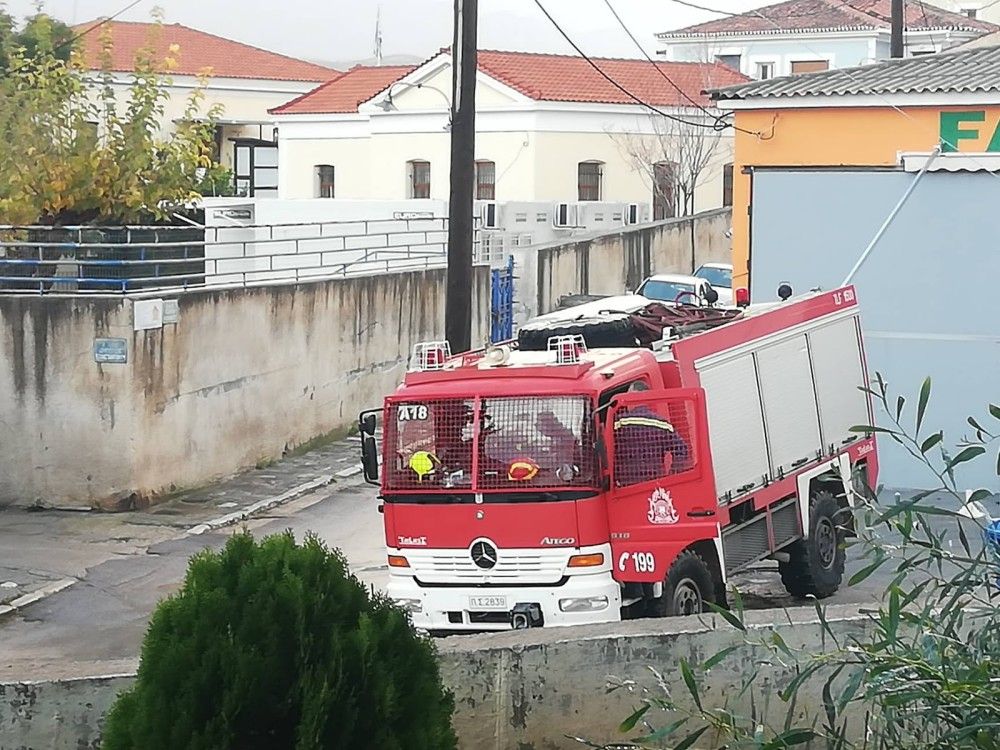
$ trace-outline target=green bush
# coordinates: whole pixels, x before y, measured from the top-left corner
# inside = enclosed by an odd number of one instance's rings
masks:
[[[447,749],[457,745],[450,722],[453,700],[441,685],[433,645],[414,632],[405,613],[380,596],[368,594],[362,584],[347,571],[344,559],[312,536],[299,546],[290,532],[257,542],[248,533],[234,535],[221,552],[205,551],[192,559],[181,590],[158,605],[147,630],[135,686],[121,695],[107,716],[103,744],[105,750],[175,748],[201,749],[312,748]]]

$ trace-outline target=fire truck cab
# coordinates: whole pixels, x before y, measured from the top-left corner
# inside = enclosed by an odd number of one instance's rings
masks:
[[[727,577],[764,558],[777,558],[784,584],[792,595],[826,597],[838,590],[844,570],[844,536],[851,531],[850,509],[861,486],[875,486],[878,466],[874,436],[851,428],[873,424],[855,290],[850,287],[742,309],[650,305],[642,310],[544,320],[523,326],[515,342],[453,357],[444,341],[418,345],[403,383],[378,410],[361,414],[362,456],[367,480],[380,486],[390,577],[388,594],[410,612],[415,626],[431,631],[474,631],[615,621],[625,616],[690,614],[705,611],[707,601],[725,605]],[[381,447],[375,429],[381,417]]]

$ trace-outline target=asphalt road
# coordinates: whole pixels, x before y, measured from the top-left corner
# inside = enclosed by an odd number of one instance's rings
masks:
[[[108,674],[133,668],[149,615],[157,601],[174,590],[183,577],[189,557],[205,547],[220,548],[233,528],[196,536],[180,534],[176,528],[169,533],[176,538],[158,539],[162,531],[149,531],[150,547],[132,544],[126,548],[110,547],[110,558],[87,569],[78,584],[0,620],[0,680],[25,679],[70,675],[86,671]],[[257,536],[290,529],[300,538],[311,531],[332,546],[341,549],[356,575],[366,583],[381,589],[387,581],[381,523],[374,489],[362,483],[315,492],[244,524]],[[775,563],[768,561],[730,581],[739,589],[748,608],[814,606],[809,602],[795,601],[784,592]],[[832,604],[872,602],[878,600],[894,572],[887,566],[858,586],[844,588],[825,602]],[[854,554],[849,555],[847,578],[867,563]],[[940,524],[955,524],[950,519]]]

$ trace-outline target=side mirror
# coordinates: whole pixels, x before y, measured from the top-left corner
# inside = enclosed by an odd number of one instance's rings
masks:
[[[711,285],[707,285],[705,289],[705,298],[707,302],[712,305],[718,302],[719,296],[718,292]]]
[[[376,428],[376,413],[372,411],[373,412],[364,412],[359,417],[359,430],[362,435],[366,435],[374,437]]]
[[[373,436],[367,435],[362,436],[362,465],[365,481],[371,484],[379,484],[378,447],[377,442]]]
[[[361,435],[361,454],[363,474],[366,481],[371,484],[379,485],[378,441],[375,437],[378,411],[362,412],[359,418],[359,431]]]

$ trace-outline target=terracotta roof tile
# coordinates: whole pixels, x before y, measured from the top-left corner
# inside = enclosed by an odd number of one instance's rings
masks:
[[[357,112],[360,104],[372,98],[393,83],[412,71],[415,66],[357,66],[301,96],[279,107],[269,110],[273,114],[321,114]]]
[[[206,68],[212,68],[212,75],[216,77],[309,82],[324,81],[339,73],[335,70],[265,50],[177,24],[163,25],[155,46],[159,58],[167,57],[170,45],[177,44],[181,49],[176,57],[178,66],[170,72],[179,75],[196,75]],[[113,46],[112,55],[112,70],[118,72],[133,71],[136,52],[157,35],[156,24],[114,21],[104,25],[110,29]],[[82,39],[83,51],[87,64],[96,69],[100,67],[101,39],[106,30],[102,27],[86,34]],[[75,26],[78,33],[94,26],[99,20]]]
[[[481,71],[533,100],[588,103],[633,104],[633,100],[605,79],[581,57],[515,52],[479,51],[478,58]],[[746,82],[748,78],[719,63],[651,62],[644,60],[594,58],[595,63],[613,79],[645,102],[659,107],[691,106],[691,102],[666,80],[665,75],[691,99],[704,106],[710,102],[702,90]],[[271,112],[277,114],[311,114],[355,112],[359,104],[374,97],[392,83],[408,74],[414,68],[388,67],[358,67]]]
[[[573,56],[511,52],[480,51],[479,66],[482,71],[534,100],[590,103],[633,104],[633,100],[605,79],[584,58]],[[690,98],[703,105],[710,101],[701,93],[704,89],[745,82],[748,78],[719,63],[651,62],[645,59],[621,59],[593,58],[598,67],[623,87],[647,103],[659,106],[691,106],[690,101],[665,79],[669,79]]]
[[[735,35],[751,33],[776,33],[782,31],[869,29],[890,29],[891,0],[788,0],[731,16],[713,20],[657,35],[661,38],[707,35]],[[905,28],[912,30],[955,30],[989,32],[1000,28],[993,24],[939,8],[927,2],[911,2],[905,4]]]

